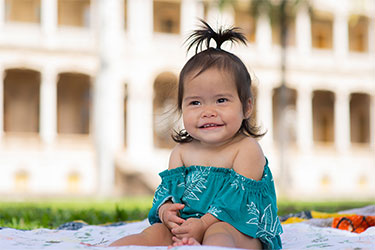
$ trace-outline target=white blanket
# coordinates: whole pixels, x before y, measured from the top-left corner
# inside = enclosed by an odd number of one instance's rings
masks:
[[[139,232],[149,225],[147,220],[139,222],[129,223],[125,225],[117,226],[85,226],[77,230],[61,230],[39,229],[27,231],[17,230],[9,228],[4,228],[0,230],[0,249],[102,249],[106,249],[109,244],[117,239],[129,234],[133,234]],[[284,249],[344,249],[375,249],[375,227],[371,227],[364,232],[359,234],[332,228],[320,227],[306,223],[298,223],[296,224],[288,224],[283,226],[284,233],[281,236]],[[228,250],[228,248],[212,247],[187,246],[185,247],[178,247],[178,249],[205,249]],[[140,247],[131,246],[129,247],[121,247],[118,249],[168,249],[165,247]]]

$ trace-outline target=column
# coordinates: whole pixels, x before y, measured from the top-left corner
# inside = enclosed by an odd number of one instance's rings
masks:
[[[340,9],[335,12],[334,11],[333,30],[333,47],[336,57],[342,58],[345,57],[348,52],[349,43],[348,24],[348,18],[346,14],[342,11],[341,12]]]
[[[43,33],[45,37],[45,41],[47,44],[47,46],[51,46],[51,43],[53,43],[53,36],[55,35],[57,27],[58,13],[57,0],[42,0],[41,3],[41,25],[42,33]]]
[[[117,0],[99,0],[97,4],[98,10],[98,41],[99,59],[100,57],[98,72],[94,85],[93,98],[93,134],[95,142],[98,172],[98,194],[102,196],[108,196],[112,194],[114,185],[115,159],[115,154],[123,145],[123,98],[122,100],[123,87],[119,73],[122,65],[120,65],[123,48],[122,36],[123,32],[123,4]]]
[[[296,107],[297,111],[297,141],[299,149],[303,152],[307,152],[311,150],[313,144],[312,117],[312,93],[310,89],[301,86],[298,90]]]
[[[373,95],[371,96],[370,94],[370,148],[371,146],[372,150],[375,150],[375,96]]]
[[[258,87],[257,105],[257,125],[261,125],[262,131],[267,131],[266,135],[262,139],[261,141],[265,148],[271,148],[271,147],[273,143],[273,115],[272,117],[273,112],[272,107],[273,107],[272,102],[272,89],[271,87],[266,85],[267,84],[263,84]]]
[[[5,9],[5,0],[0,0],[0,28],[1,30],[4,25],[5,21],[5,14],[6,16]]]
[[[215,3],[211,5],[207,14],[207,20],[208,22],[214,30],[223,25],[226,27],[231,27],[226,25],[230,25],[234,23],[234,11],[231,5],[230,4],[226,5],[225,6],[221,11],[218,6],[217,1],[212,1]]]
[[[40,88],[40,135],[43,142],[47,144],[51,144],[54,140],[56,136],[57,130],[57,81],[56,72],[52,69],[47,67],[43,70]]]
[[[181,5],[181,35],[185,37],[185,36],[189,35],[192,30],[196,29],[196,25],[198,24],[198,18],[203,18],[203,5],[201,2],[188,0],[182,0]]]
[[[4,105],[3,107],[4,99],[4,76],[5,78],[4,70],[1,66],[0,69],[0,140],[3,135],[4,131],[3,123],[4,124]]]
[[[334,117],[334,134],[336,149],[340,152],[344,152],[348,150],[350,146],[350,112],[349,93],[343,90],[341,91],[336,91],[335,94]]]
[[[128,122],[127,126],[128,144],[128,148],[129,154],[136,158],[142,159],[143,155],[149,154],[153,149],[153,89],[151,76],[147,73],[152,71],[147,69],[143,75],[136,74],[136,72],[141,72],[141,65],[138,61],[139,69],[135,71],[131,79],[131,83],[129,87],[128,108]]]
[[[152,38],[153,30],[153,0],[127,0],[128,14],[128,32],[131,38],[138,43],[142,43]]]
[[[269,18],[266,14],[261,14],[257,20],[256,33],[256,44],[257,48],[261,54],[268,54],[271,52],[272,42],[272,30]],[[268,57],[263,57],[266,58]]]
[[[309,55],[311,51],[312,44],[311,35],[311,21],[309,13],[307,7],[303,6],[297,13],[296,20],[296,41],[297,49],[301,55]]]

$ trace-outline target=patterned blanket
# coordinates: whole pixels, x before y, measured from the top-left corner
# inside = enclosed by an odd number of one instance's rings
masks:
[[[107,246],[115,240],[126,235],[139,232],[149,225],[147,220],[139,222],[114,224],[107,226],[93,226],[78,222],[64,224],[60,228],[55,230],[47,229],[25,230],[18,230],[10,228],[4,228],[0,229],[0,249],[90,249],[94,250],[99,249],[108,249]],[[375,227],[371,227],[361,234],[353,233],[338,229],[322,226],[327,223],[323,220],[313,221],[313,220],[296,223],[283,225],[282,241],[284,249],[370,249],[375,250]],[[175,248],[177,249],[204,249],[227,250],[229,248],[212,247],[187,246]],[[166,250],[166,247],[132,247],[122,247],[118,249],[161,249]],[[359,214],[369,207],[350,212]],[[375,205],[374,207],[369,209],[375,209]]]

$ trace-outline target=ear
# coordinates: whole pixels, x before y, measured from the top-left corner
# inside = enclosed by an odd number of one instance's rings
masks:
[[[251,115],[253,110],[253,103],[251,98],[250,97],[246,103],[246,106],[244,110],[244,119],[246,119],[250,118]]]

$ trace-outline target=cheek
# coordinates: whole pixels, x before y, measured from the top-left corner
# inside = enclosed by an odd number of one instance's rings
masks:
[[[187,113],[183,113],[182,118],[185,128],[191,126],[191,125],[193,121],[193,120],[190,113],[186,112]]]
[[[242,109],[236,112],[232,112],[232,116],[229,118],[232,122],[233,120],[233,125],[236,126],[241,127],[242,123],[243,120],[247,118],[246,117],[245,114],[244,114]]]

